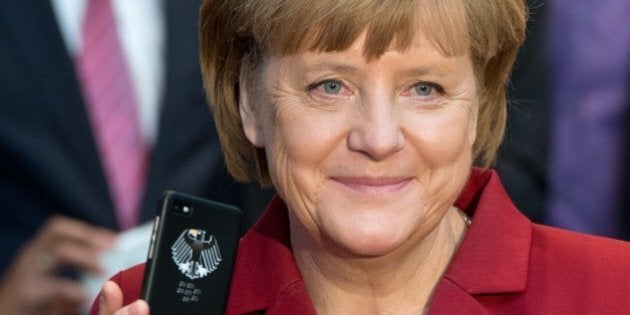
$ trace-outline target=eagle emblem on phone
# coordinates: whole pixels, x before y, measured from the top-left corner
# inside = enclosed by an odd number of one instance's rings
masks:
[[[222,260],[221,255],[216,237],[207,233],[206,231],[198,229],[185,229],[171,247],[172,257],[179,270],[186,276],[191,279],[197,279],[205,277],[217,269]]]

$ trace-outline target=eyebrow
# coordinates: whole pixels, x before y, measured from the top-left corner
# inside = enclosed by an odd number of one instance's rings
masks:
[[[442,77],[453,71],[452,68],[445,64],[433,62],[426,65],[422,65],[403,69],[397,72],[398,74],[406,77],[416,77],[431,74]],[[329,71],[347,74],[355,73],[359,72],[359,67],[335,61],[325,60],[327,61],[317,61],[313,64],[308,66],[309,70],[307,72]]]
[[[353,73],[357,71],[357,68],[353,66],[343,64],[327,62],[320,62],[315,64],[310,68],[319,71],[329,71],[345,73]]]
[[[436,73],[438,74],[442,71],[437,71],[433,70],[428,67],[423,67],[419,68],[414,68],[406,69],[400,72],[402,75],[410,77],[416,76],[420,76],[425,75],[431,73]]]
[[[356,73],[359,68],[349,65],[334,63],[323,62],[312,65],[311,69],[317,71],[330,71],[342,73]],[[418,76],[425,75],[431,73],[441,73],[444,67],[440,66],[439,69],[431,69],[431,67],[419,67],[415,68],[405,69],[399,72],[401,74],[405,76]]]

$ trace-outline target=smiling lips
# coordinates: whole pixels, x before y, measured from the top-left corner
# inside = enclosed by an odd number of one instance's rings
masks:
[[[350,189],[365,194],[386,194],[396,192],[402,190],[413,179],[409,177],[380,177],[376,178],[372,177],[332,177],[333,180]]]

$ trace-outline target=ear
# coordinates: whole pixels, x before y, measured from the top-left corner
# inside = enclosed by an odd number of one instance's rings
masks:
[[[239,111],[244,132],[249,141],[255,146],[262,149],[265,145],[262,127],[261,115],[260,114],[250,101],[252,97],[250,90],[248,81],[250,77],[247,68],[247,66],[244,62],[241,66],[239,80]]]

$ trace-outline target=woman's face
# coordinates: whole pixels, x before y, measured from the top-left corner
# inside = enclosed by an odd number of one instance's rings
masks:
[[[242,91],[241,113],[246,135],[256,146],[265,148],[273,183],[290,210],[292,234],[304,232],[320,246],[331,246],[348,254],[363,256],[383,255],[409,244],[416,243],[433,230],[454,202],[466,181],[471,165],[471,148],[475,139],[478,104],[475,78],[469,56],[446,56],[420,34],[411,48],[405,51],[389,51],[376,60],[366,60],[363,55],[363,37],[359,38],[348,50],[340,52],[306,52],[295,55],[270,57],[267,61],[258,95]]]

